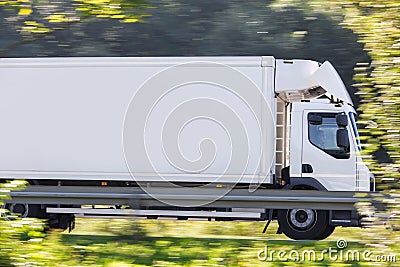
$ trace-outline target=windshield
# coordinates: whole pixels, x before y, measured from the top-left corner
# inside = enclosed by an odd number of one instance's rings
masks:
[[[357,115],[355,113],[351,112],[350,111],[349,115],[353,132],[356,139],[357,145],[358,150],[361,150],[361,145],[359,136],[356,124],[356,117]]]

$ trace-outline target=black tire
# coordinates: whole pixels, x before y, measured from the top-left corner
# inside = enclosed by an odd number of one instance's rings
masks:
[[[29,211],[27,217],[31,217],[35,218],[44,219],[48,218],[48,214],[46,212],[46,208],[43,208],[42,205],[38,204],[29,204]]]
[[[74,228],[75,224],[75,216],[72,214],[50,214],[49,217],[48,224],[49,228],[54,229],[60,229],[65,230],[69,228],[70,228],[71,231]]]
[[[328,211],[324,210],[295,209],[294,209],[290,210],[279,210],[277,214],[279,226],[280,230],[288,237],[295,240],[319,240],[324,239],[330,235],[334,231],[334,226],[329,225]]]
[[[318,240],[322,240],[327,238],[328,237],[334,232],[335,228],[335,226],[331,225],[327,225],[327,226],[323,234],[321,234],[321,235],[318,239]]]

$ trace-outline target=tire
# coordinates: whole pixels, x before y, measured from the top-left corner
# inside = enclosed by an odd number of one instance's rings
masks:
[[[48,226],[52,229],[60,229],[65,230],[69,228],[70,228],[71,231],[75,226],[75,216],[72,214],[51,214],[49,215]]]
[[[327,238],[328,237],[334,232],[335,228],[335,226],[331,225],[327,225],[326,229],[325,229],[324,233],[323,233],[319,236],[318,240],[322,240]]]
[[[319,240],[324,239],[330,235],[334,231],[334,226],[329,225],[328,215],[328,211],[324,210],[296,209],[290,210],[279,210],[277,216],[280,230],[288,237],[295,240]]]
[[[48,218],[48,214],[46,212],[46,208],[41,208],[43,207],[39,204],[29,204],[29,211],[27,217],[31,217],[35,218],[44,219]]]

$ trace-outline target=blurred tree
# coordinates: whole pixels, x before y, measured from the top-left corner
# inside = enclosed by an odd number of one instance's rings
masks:
[[[72,25],[87,21],[92,18],[107,19],[113,19],[125,23],[132,23],[142,21],[145,14],[144,9],[148,7],[142,0],[80,0],[58,1],[60,2],[50,1],[16,0],[11,0],[7,1],[0,1],[0,6],[3,10],[2,16],[3,24],[8,24],[19,35],[18,42],[11,38],[7,38],[12,42],[4,44],[4,48],[0,49],[0,57],[5,55],[10,51],[24,44],[30,43],[39,39],[71,27]]]
[[[379,0],[371,2],[363,1],[352,1],[348,0],[338,2],[342,7],[345,15],[343,25],[353,30],[359,37],[360,42],[364,44],[364,48],[369,54],[371,61],[359,64],[356,69],[357,73],[354,78],[362,100],[359,110],[361,114],[360,118],[367,127],[362,131],[367,142],[365,151],[374,167],[375,172],[382,179],[393,183],[385,183],[382,187],[395,188],[400,188],[400,93],[400,3],[395,0]]]

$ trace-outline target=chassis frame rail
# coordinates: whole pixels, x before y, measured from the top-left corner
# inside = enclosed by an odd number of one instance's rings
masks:
[[[180,207],[187,208],[191,207],[224,208],[250,208],[273,209],[293,209],[297,208],[310,209],[337,210],[356,210],[354,204],[360,201],[368,201],[371,194],[358,192],[336,192],[305,190],[290,190],[258,189],[251,193],[248,189],[232,189],[226,195],[227,188],[185,188],[184,193],[176,188],[166,187],[152,187],[146,188],[146,192],[139,187],[76,186],[28,186],[23,190],[10,192],[11,198],[6,200],[7,203],[19,203],[53,205],[125,205],[129,206],[133,209],[140,209],[144,207]]]

